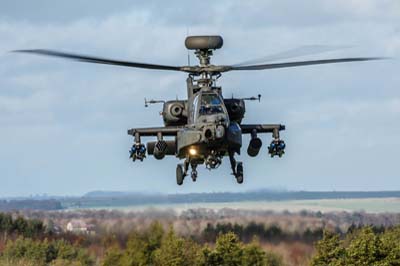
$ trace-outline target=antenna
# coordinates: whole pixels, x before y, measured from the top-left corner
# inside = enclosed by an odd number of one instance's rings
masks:
[[[155,99],[148,100],[145,98],[144,97],[145,103],[145,107],[147,107],[151,104],[161,103],[165,103],[165,101],[163,100],[153,100]]]
[[[190,66],[190,53],[188,48],[187,50],[187,54],[188,66]],[[190,36],[189,35],[189,28],[187,27],[186,37]]]
[[[244,100],[254,101],[257,100],[260,102],[261,98],[261,94],[258,94],[257,97],[253,96],[254,97],[242,98]]]

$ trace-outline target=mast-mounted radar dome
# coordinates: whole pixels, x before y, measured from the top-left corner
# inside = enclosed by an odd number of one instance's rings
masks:
[[[221,36],[188,36],[185,41],[185,45],[187,49],[192,50],[211,50],[220,49],[223,45],[223,40]]]

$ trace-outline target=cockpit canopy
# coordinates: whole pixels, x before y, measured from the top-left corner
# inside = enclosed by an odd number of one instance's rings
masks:
[[[223,112],[222,102],[218,94],[212,93],[208,93],[206,94],[202,94],[201,97],[201,103],[199,111],[199,115],[210,115],[214,114],[223,113],[224,111]]]
[[[206,122],[224,121],[228,122],[229,118],[221,96],[217,93],[213,92],[205,92],[198,94],[195,98],[193,102],[193,123],[199,122],[208,123]]]

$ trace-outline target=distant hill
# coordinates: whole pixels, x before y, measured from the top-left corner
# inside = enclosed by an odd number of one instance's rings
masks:
[[[95,191],[89,192],[81,197],[53,197],[49,196],[44,199],[21,198],[10,200],[0,200],[0,211],[19,210],[57,210],[65,208],[86,208],[109,207],[119,207],[140,205],[163,204],[210,203],[238,202],[251,201],[275,201],[298,200],[340,199],[384,198],[400,198],[400,191],[336,191],[330,192],[308,191],[288,191],[258,190],[257,191],[239,192],[192,193],[180,194],[151,194],[132,192],[108,191]]]
[[[158,198],[161,200],[180,201],[184,202],[189,201],[200,201],[200,202],[212,200],[213,201],[226,201],[251,200],[294,200],[317,199],[366,198],[400,197],[400,191],[329,191],[325,192],[315,191],[285,191],[263,190],[256,190],[258,191],[238,192],[222,192],[200,193],[170,194],[150,194],[134,192],[104,191],[94,191],[84,194],[83,198],[125,198],[129,197],[134,198],[140,198],[143,200],[147,199],[149,200]]]
[[[4,211],[25,210],[58,210],[62,209],[62,205],[60,201],[51,199],[45,200],[39,200],[24,199],[20,200],[0,200],[0,211]]]
[[[121,197],[134,196],[145,195],[145,193],[133,192],[114,191],[103,191],[100,190],[96,191],[92,191],[85,194],[82,196],[85,197],[99,198],[106,197]]]
[[[295,200],[341,199],[381,198],[400,198],[400,191],[339,191],[329,192],[307,191],[281,191],[259,190],[260,191],[238,192],[197,193],[177,194],[149,194],[130,192],[106,191],[95,191],[87,193],[81,197],[66,198],[62,200],[62,205],[67,208],[74,207],[82,208],[99,207],[117,207],[137,205],[156,204],[209,203],[235,202],[250,201],[272,201]]]

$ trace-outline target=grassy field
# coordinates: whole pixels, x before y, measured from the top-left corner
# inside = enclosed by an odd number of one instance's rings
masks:
[[[159,210],[171,209],[179,213],[180,212],[189,209],[205,208],[218,210],[224,208],[238,209],[255,210],[270,210],[280,212],[284,211],[297,212],[303,210],[327,212],[336,211],[346,211],[350,212],[355,211],[364,211],[370,213],[381,213],[385,212],[400,213],[400,198],[368,198],[364,199],[334,199],[312,200],[296,200],[274,201],[248,201],[238,202],[216,203],[202,203],[180,204],[157,204],[141,205],[117,207],[97,207],[92,209],[115,209],[125,211],[138,211],[148,209],[161,209]]]

